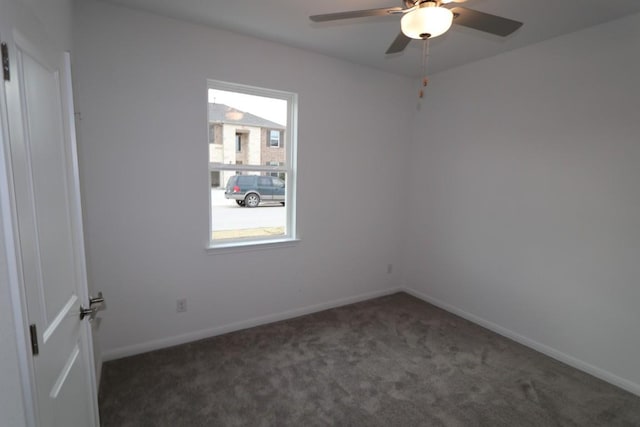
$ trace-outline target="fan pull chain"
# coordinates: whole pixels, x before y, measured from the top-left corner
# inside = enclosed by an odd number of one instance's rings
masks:
[[[424,94],[424,89],[428,84],[428,80],[427,73],[428,69],[429,49],[429,36],[423,39],[422,63],[421,72],[422,76],[421,83],[421,87],[419,91],[419,98],[423,98]]]

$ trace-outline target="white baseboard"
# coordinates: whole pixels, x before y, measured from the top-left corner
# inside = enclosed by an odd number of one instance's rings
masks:
[[[401,288],[390,288],[339,299],[295,309],[289,310],[279,313],[262,316],[207,329],[200,330],[179,335],[122,347],[109,350],[102,353],[102,361],[108,361],[186,343],[252,327],[258,326],[292,318],[362,301],[403,291]]]
[[[640,385],[611,373],[560,351],[519,334],[499,325],[408,287],[398,288],[385,289],[308,306],[279,313],[253,318],[216,327],[118,348],[103,352],[101,361],[108,361],[203,339],[235,331],[288,319],[325,310],[403,291],[420,299],[461,317],[564,363],[639,396],[640,396]]]
[[[537,351],[575,368],[632,393],[636,395],[640,396],[640,385],[585,362],[581,360],[521,335],[499,325],[470,313],[420,292],[410,288],[404,288],[403,291],[420,299],[490,330]]]

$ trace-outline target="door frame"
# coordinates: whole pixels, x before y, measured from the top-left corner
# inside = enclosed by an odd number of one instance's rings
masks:
[[[19,238],[10,145],[8,96],[4,81],[0,80],[0,163],[4,168],[4,173],[0,173],[0,224],[2,228],[4,252],[0,248],[0,255],[5,258],[15,333],[15,344],[18,360],[18,371],[21,383],[25,424],[29,427],[36,427],[40,425],[38,409],[35,376],[27,310],[25,289],[20,270],[21,263]],[[88,300],[86,265],[80,194],[79,176],[72,87],[70,52],[64,52],[64,64],[60,81],[62,92],[61,96],[67,99],[64,106],[66,110],[64,117],[65,126],[69,128],[70,148],[69,156],[72,170],[67,172],[71,178],[68,182],[70,197],[73,201],[70,214],[76,219],[72,223],[74,248],[77,254],[81,254],[81,278],[84,283],[83,289],[78,295],[84,305]],[[82,353],[90,362],[88,366],[94,366],[93,339],[90,322],[82,322],[81,326],[85,331],[87,337]],[[97,398],[97,383],[95,369],[89,369],[89,381],[93,396],[90,410],[93,415],[95,426],[99,426]],[[9,56],[12,64],[17,64],[15,41],[24,39],[13,31],[10,38],[2,38],[9,46]],[[18,77],[12,68],[12,80]]]

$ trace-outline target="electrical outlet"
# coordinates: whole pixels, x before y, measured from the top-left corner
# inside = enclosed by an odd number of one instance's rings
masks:
[[[391,274],[393,269],[393,264],[389,263],[387,266],[387,274]]]
[[[176,311],[179,312],[186,312],[187,310],[187,301],[184,297],[183,299],[179,299],[177,300]]]

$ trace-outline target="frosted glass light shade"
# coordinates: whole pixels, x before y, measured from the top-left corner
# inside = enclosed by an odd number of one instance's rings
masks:
[[[448,9],[442,7],[430,6],[425,7],[421,7],[405,14],[401,20],[401,30],[406,36],[415,39],[422,39],[424,34],[431,38],[436,37],[444,33],[451,27],[453,18],[453,13]]]

